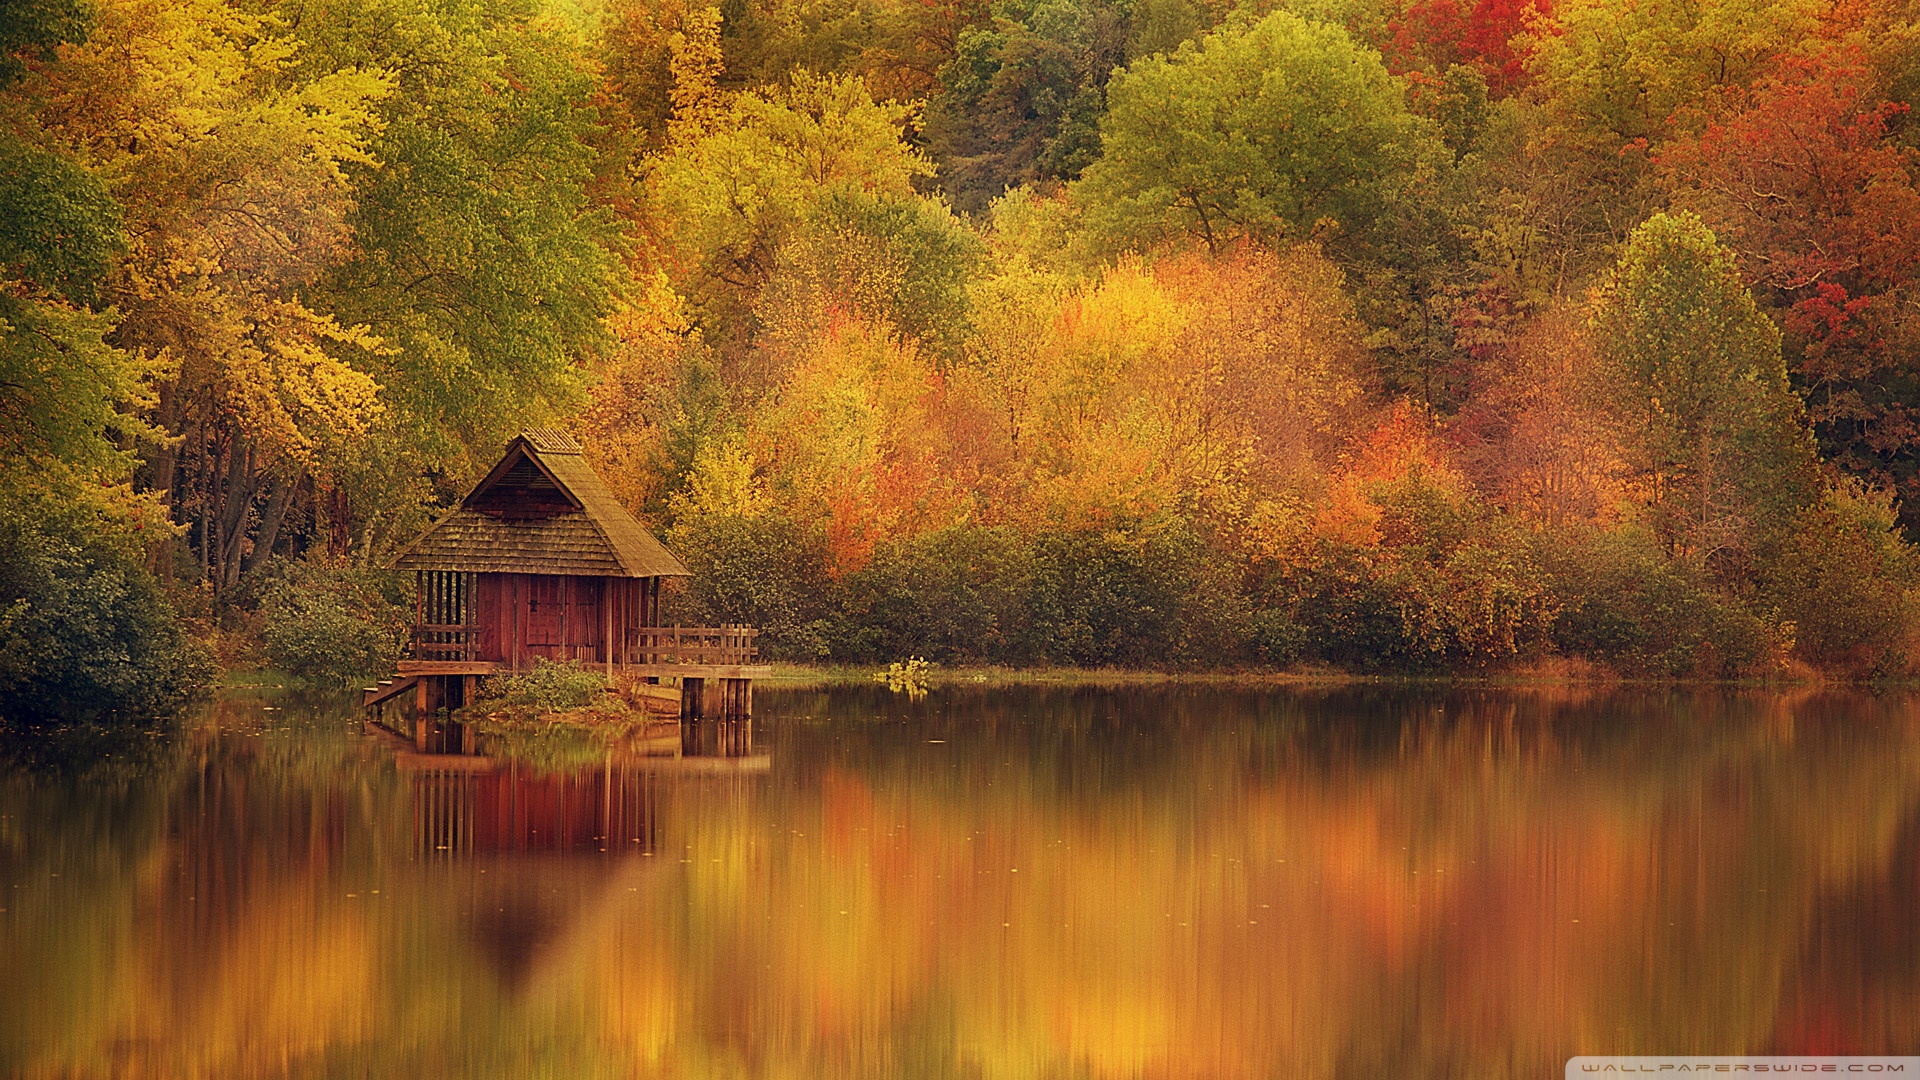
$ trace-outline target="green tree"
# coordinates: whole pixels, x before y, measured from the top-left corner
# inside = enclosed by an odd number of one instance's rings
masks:
[[[366,358],[366,369],[381,383],[387,418],[330,479],[348,499],[357,540],[405,535],[423,519],[421,496],[450,497],[523,425],[554,420],[580,402],[585,364],[610,344],[605,319],[627,281],[615,219],[588,199],[596,162],[594,80],[569,30],[541,17],[540,4],[518,0],[385,0],[351,5],[289,0],[280,8],[307,44],[298,71],[369,67],[389,72],[396,89],[381,102],[367,156],[350,167],[354,252],[321,281],[315,295],[344,323],[366,325],[384,346]],[[418,476],[441,477],[441,487],[422,492]]]
[[[1643,479],[1651,523],[1670,551],[1702,566],[1776,535],[1813,496],[1816,461],[1799,402],[1788,385],[1777,328],[1758,309],[1739,274],[1733,256],[1695,216],[1662,213],[1637,228],[1596,296],[1592,316],[1600,357],[1626,437],[1631,461]]]
[[[1377,53],[1357,44],[1340,28],[1278,11],[1257,22],[1232,24],[1167,56],[1150,56],[1117,75],[1108,86],[1108,110],[1101,126],[1104,157],[1086,169],[1076,191],[1094,226],[1119,242],[1151,243],[1171,234],[1188,233],[1214,249],[1245,235],[1271,243],[1325,233],[1333,250],[1377,249],[1391,242],[1404,217],[1416,214],[1447,153],[1434,124],[1409,112],[1402,84],[1387,72]]]
[[[150,404],[150,381],[157,367],[106,343],[117,319],[87,309],[123,240],[120,208],[99,178],[68,157],[40,150],[0,130],[0,389],[0,474],[57,468],[93,482],[124,480],[135,462],[118,444],[149,432],[136,414]]]
[[[85,0],[11,0],[0,8],[0,86],[21,77],[30,61],[42,61],[51,57],[59,43],[85,41],[91,22],[91,11]]]
[[[831,192],[810,208],[805,224],[779,254],[775,274],[758,308],[763,323],[793,341],[798,330],[817,331],[825,321],[850,313],[887,322],[924,344],[937,356],[950,360],[958,354],[970,323],[965,289],[983,248],[976,236],[936,199],[918,196],[897,197]]]
[[[1099,122],[1105,110],[1105,87],[1112,72],[1127,60],[1129,18],[1124,7],[1101,0],[1005,0],[995,5],[993,19],[960,32],[953,57],[941,70],[942,90],[929,105],[928,128],[929,147],[941,165],[941,187],[962,211],[979,212],[1010,187],[1042,181],[1075,179],[1099,154]]]

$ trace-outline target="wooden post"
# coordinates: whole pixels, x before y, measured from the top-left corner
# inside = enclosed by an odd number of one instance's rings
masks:
[[[416,709],[414,735],[417,751],[426,752],[432,723],[432,714],[430,710],[430,688],[431,676],[422,675],[417,677],[416,686]]]
[[[522,633],[520,628],[521,584],[521,574],[508,575],[511,582],[510,616],[512,640],[510,645],[511,669],[517,674],[520,669],[520,650]]]
[[[603,643],[607,678],[611,681],[614,675],[613,615],[614,597],[614,584],[618,579],[610,577],[603,579],[601,603],[605,633]]]
[[[479,657],[479,634],[476,622],[477,616],[477,575],[472,572],[463,572],[461,580],[461,594],[462,658],[471,662]]]
[[[570,632],[570,610],[573,593],[574,579],[570,576],[562,578],[562,587],[559,591],[561,607],[561,631],[560,658],[562,662],[572,659]]]

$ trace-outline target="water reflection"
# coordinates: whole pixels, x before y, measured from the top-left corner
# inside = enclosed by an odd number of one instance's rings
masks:
[[[481,758],[478,766],[467,761],[408,763],[416,852],[427,858],[534,853],[653,853],[656,841],[654,773],[625,768],[553,773],[524,770],[510,761],[496,764]]]
[[[1920,1052],[1920,716],[1908,701],[1832,696],[1546,692],[945,691],[917,701],[876,690],[759,694],[761,730],[683,730],[680,759],[617,759],[576,771],[410,759],[402,769],[333,703],[234,697],[139,767],[80,777],[14,770],[0,782],[0,1069],[22,1076],[427,1075],[1542,1076],[1572,1053]]]
[[[681,725],[681,753],[683,757],[714,758],[746,758],[754,755],[751,719],[683,721]]]

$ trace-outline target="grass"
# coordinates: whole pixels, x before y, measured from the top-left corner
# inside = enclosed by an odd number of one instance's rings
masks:
[[[1276,672],[1186,672],[1165,670],[1048,666],[1018,668],[993,665],[935,665],[920,673],[919,680],[932,687],[955,686],[1013,687],[1024,686],[1104,687],[1156,685],[1328,685],[1385,680],[1324,669],[1306,669]],[[759,682],[770,687],[798,689],[875,684],[884,680],[887,665],[821,665],[774,663],[771,677]]]
[[[932,665],[917,677],[924,686],[1053,687],[1197,686],[1259,688],[1361,685],[1524,687],[1641,685],[1650,686],[1726,686],[1764,688],[1831,686],[1836,682],[1804,668],[1772,675],[1729,678],[1626,676],[1600,665],[1549,657],[1527,666],[1495,671],[1421,675],[1399,674],[1358,674],[1320,665],[1273,671],[1195,671],[1047,666],[1021,668],[992,665]],[[806,664],[773,662],[771,678],[759,681],[770,688],[807,689],[876,684],[885,680],[886,665]]]

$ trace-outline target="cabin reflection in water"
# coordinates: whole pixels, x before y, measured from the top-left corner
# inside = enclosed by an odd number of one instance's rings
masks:
[[[569,773],[546,773],[509,766],[488,770],[420,770],[412,777],[415,850],[425,857],[534,853],[553,854],[652,854],[658,841],[656,774],[639,770],[608,768]]]
[[[430,859],[466,855],[542,854],[653,854],[658,844],[658,786],[673,773],[764,772],[769,759],[753,755],[752,721],[742,719],[683,722],[679,757],[616,757],[601,767],[572,771],[544,771],[508,761],[462,755],[406,755],[404,766],[411,774],[415,852]]]
[[[686,758],[747,758],[753,755],[751,718],[734,720],[684,721],[681,726],[681,755]]]

